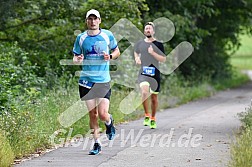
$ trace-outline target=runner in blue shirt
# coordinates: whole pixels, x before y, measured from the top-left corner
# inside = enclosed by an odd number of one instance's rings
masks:
[[[88,153],[91,155],[96,155],[100,153],[101,149],[101,144],[99,140],[99,132],[98,117],[105,123],[106,129],[106,133],[109,140],[113,139],[115,135],[115,128],[114,128],[112,115],[108,113],[109,107],[109,103],[111,92],[110,85],[109,60],[117,58],[120,54],[117,42],[113,35],[110,31],[104,29],[100,29],[99,24],[100,26],[101,20],[100,14],[96,9],[92,9],[87,12],[86,17],[86,22],[88,29],[84,32],[78,35],[74,44],[73,51],[74,55],[73,60],[74,63],[82,65],[82,70],[80,75],[79,84],[79,92],[81,100],[85,101],[89,112],[90,123],[90,127],[93,131],[94,135],[94,144],[93,149]]]

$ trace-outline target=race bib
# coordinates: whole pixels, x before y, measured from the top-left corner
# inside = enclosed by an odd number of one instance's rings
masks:
[[[155,68],[153,67],[143,66],[143,74],[153,76],[155,75]]]
[[[89,81],[83,80],[79,80],[79,85],[84,87],[90,89],[93,87],[94,83]]]

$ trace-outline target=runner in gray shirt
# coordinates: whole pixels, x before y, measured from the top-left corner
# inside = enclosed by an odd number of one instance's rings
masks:
[[[151,22],[149,22],[145,24],[144,31],[146,38],[137,42],[134,48],[134,55],[136,63],[141,65],[141,67],[139,71],[138,81],[140,85],[142,98],[142,102],[144,109],[145,113],[144,126],[150,126],[150,128],[154,129],[158,126],[156,124],[156,120],[155,116],[158,105],[158,100],[157,96],[160,91],[160,79],[159,62],[165,62],[166,58],[164,52],[164,48],[163,44],[159,42],[154,38],[155,28],[154,24]],[[149,95],[151,99],[151,108],[152,112],[151,115],[149,114],[148,99]]]

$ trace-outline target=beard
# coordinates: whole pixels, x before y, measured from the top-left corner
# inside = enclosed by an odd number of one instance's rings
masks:
[[[147,38],[151,38],[153,36],[151,35],[146,35]]]

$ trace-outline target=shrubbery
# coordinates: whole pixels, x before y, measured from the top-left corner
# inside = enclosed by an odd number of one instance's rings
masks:
[[[1,94],[0,99],[0,130],[4,133],[7,140],[6,143],[11,143],[12,146],[21,141],[19,138],[25,139],[28,137],[27,134],[31,129],[32,119],[32,114],[29,110],[29,106],[37,102],[36,98],[40,95],[42,89],[45,84],[42,78],[37,77],[36,73],[39,69],[35,64],[31,64],[29,60],[29,54],[18,46],[17,43],[6,43],[4,44],[0,44],[0,67],[1,65],[0,74],[0,90]],[[13,147],[14,151],[19,148]]]
[[[28,53],[23,50],[17,46],[17,43],[11,44],[6,43],[4,44],[0,44],[0,88],[1,95],[0,98],[0,102],[1,111],[5,110],[10,111],[15,108],[13,101],[18,100],[16,99],[22,100],[25,102],[31,102],[32,98],[37,96],[39,93],[39,91],[44,83],[43,79],[37,77],[35,73],[40,69],[33,64],[31,64],[28,58],[29,57]]]

